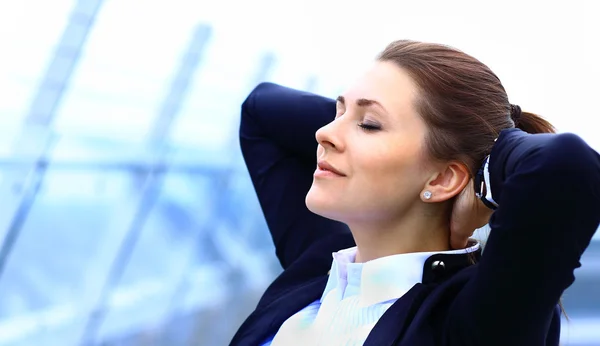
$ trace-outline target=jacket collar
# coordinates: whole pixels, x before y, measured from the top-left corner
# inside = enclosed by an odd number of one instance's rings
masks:
[[[333,253],[333,261],[328,281],[320,301],[325,302],[326,297],[339,301],[346,297],[358,295],[358,303],[361,308],[403,297],[416,283],[427,283],[443,281],[458,270],[472,263],[468,261],[469,257],[463,255],[477,252],[481,246],[473,241],[467,249],[438,252],[424,252],[410,253],[387,256],[363,263],[354,263],[357,251],[356,246]]]
[[[440,283],[450,277],[455,273],[473,264],[473,260],[478,261],[481,255],[481,248],[473,253],[453,254],[436,254],[429,257],[425,262],[423,269],[423,284],[417,284],[400,299],[393,304],[377,323],[367,339],[364,345],[392,345],[401,338],[419,306],[426,297],[432,284]],[[321,297],[325,289],[329,276],[323,275],[298,286],[292,287],[284,294],[264,306],[258,308],[249,316],[233,338],[230,345],[256,345],[264,341],[267,337],[276,333],[280,326],[291,316]],[[398,331],[398,333],[390,333],[390,331]],[[303,270],[298,267],[293,270]],[[280,289],[286,290],[285,286]],[[397,323],[401,323],[400,328]]]

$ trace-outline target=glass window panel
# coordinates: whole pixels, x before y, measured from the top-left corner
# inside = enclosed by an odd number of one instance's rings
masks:
[[[222,150],[228,147],[236,133],[239,120],[239,108],[246,95],[254,85],[259,64],[266,50],[260,41],[250,44],[241,37],[237,37],[230,32],[220,31],[217,27],[206,53],[202,58],[202,65],[195,74],[194,81],[183,105],[180,116],[176,119],[170,139],[175,145],[192,146],[213,150]],[[244,51],[244,59],[239,59],[239,51]]]
[[[189,100],[194,100],[184,106],[180,115],[174,123],[170,139],[173,144],[179,146],[191,146],[218,151],[229,151],[232,141],[236,140],[239,123],[240,107],[249,89],[242,93],[238,91],[225,91],[217,90],[209,91],[209,84],[204,84],[200,81],[203,85],[192,90]],[[242,83],[249,85],[247,80]]]
[[[209,243],[199,241],[198,237],[210,229],[214,215],[211,207],[215,181],[211,176],[173,174],[166,177],[159,198],[142,226],[143,230],[132,251],[130,259],[125,265],[125,269],[117,286],[113,288],[105,307],[108,311],[97,336],[97,340],[105,340],[146,327],[156,325],[168,316],[180,282],[192,259],[197,258],[202,261],[214,260],[214,250]]]
[[[182,145],[199,147],[205,150],[222,153],[230,151],[228,149],[232,147],[231,143],[236,139],[235,135],[239,122],[234,113],[224,117],[224,112],[217,112],[223,116],[217,116],[213,115],[210,120],[194,119],[192,116],[179,118],[178,122],[173,126],[172,141],[177,145]],[[234,125],[233,119],[236,119],[238,123]],[[205,114],[208,112],[198,112],[198,114]]]
[[[75,1],[71,0],[58,0],[50,2],[31,0],[25,0],[16,2],[8,1],[0,3],[0,44],[2,48],[2,64],[0,64],[0,76],[6,71],[12,71],[21,76],[37,78],[46,66],[48,60],[52,53],[52,49],[61,35]]]
[[[108,268],[131,220],[131,206],[136,204],[135,178],[121,172],[62,171],[50,169],[46,174],[41,187],[13,246],[0,278],[0,330],[12,330],[11,342],[31,342],[37,338],[51,338],[69,329],[70,338],[76,338],[83,324],[81,313],[85,317],[93,305],[104,282]],[[14,328],[15,322],[21,328]],[[66,341],[61,344],[70,344]]]
[[[198,252],[211,251],[214,258],[210,261],[198,256],[193,257],[183,277],[173,308],[174,315],[197,314],[198,321],[192,335],[200,336],[205,344],[226,344],[244,318],[250,313],[260,295],[273,278],[281,269],[274,255],[274,249],[252,187],[249,183],[246,171],[229,175],[220,174],[220,180],[223,184],[211,202],[216,206],[209,225],[198,239]],[[185,333],[180,326],[170,328],[169,333]],[[243,290],[244,296],[238,295]]]
[[[79,136],[75,137],[56,137],[52,151],[49,155],[49,160],[56,166],[61,168],[73,166],[80,166],[83,164],[94,167],[119,168],[129,167],[128,168],[138,167],[146,169],[146,164],[152,160],[153,155],[146,146],[140,145],[129,145],[130,142],[106,141],[101,138]]]
[[[118,139],[141,139],[147,134],[168,91],[171,79],[179,67],[182,55],[186,50],[199,18],[190,14],[190,9],[182,6],[180,1],[172,3],[160,2],[143,3],[144,10],[140,11],[141,1],[126,0],[115,2],[106,2],[86,45],[84,55],[69,89],[67,99],[58,114],[56,128],[61,133],[85,133]]]
[[[11,1],[0,2],[0,44],[2,51],[0,66],[0,88],[4,95],[0,101],[0,127],[12,126],[20,121],[28,109],[28,104],[38,85],[38,80],[45,70],[54,47],[64,28],[70,11],[74,3],[74,0],[60,0],[49,2],[29,0],[15,2]]]
[[[151,121],[156,117],[156,108],[155,100],[159,97],[153,97],[152,93],[148,93],[149,98],[144,102],[135,103],[115,100],[106,95],[89,93],[75,89],[63,106],[56,120],[55,128],[58,133],[69,136],[78,135],[109,138],[113,140],[137,142],[143,141],[151,125]]]
[[[3,171],[2,178],[0,181],[0,196],[2,196],[2,211],[0,214],[0,244],[4,241],[5,237],[9,232],[11,223],[13,223],[15,218],[15,214],[19,209],[24,197],[31,193],[37,179],[34,168],[40,156],[46,149],[48,141],[48,132],[44,129],[34,126],[22,127],[11,126],[0,130],[0,166]]]
[[[153,76],[167,77],[173,73],[172,65],[177,63],[181,53],[186,47],[195,26],[199,21],[200,15],[191,13],[190,8],[179,5],[180,1],[167,2],[163,1],[147,2],[136,0],[125,0],[116,2],[106,2],[86,49],[86,54],[91,63],[100,61],[107,65],[126,66],[133,71],[140,72],[146,72]]]
[[[0,124],[0,128],[4,128],[8,126],[13,127],[20,123],[28,109],[30,100],[37,85],[33,82],[17,76],[8,74],[4,74],[0,70],[0,90],[4,91],[8,97],[3,97],[0,103]]]

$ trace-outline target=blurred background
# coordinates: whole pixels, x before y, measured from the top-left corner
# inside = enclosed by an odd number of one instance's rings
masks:
[[[315,1],[236,0],[208,1],[176,0],[0,0],[0,291],[0,345],[226,345],[270,281],[280,272],[265,224],[240,154],[237,136],[240,104],[253,86],[262,81],[270,81],[334,97],[393,39],[405,38],[445,43],[459,47],[488,64],[501,77],[513,103],[546,116],[562,131],[576,132],[598,150],[600,139],[597,134],[600,69],[600,12],[596,1],[544,2],[389,1],[351,2],[336,0]],[[596,236],[576,273],[576,283],[565,293],[565,306],[571,320],[563,325],[563,345],[600,345],[600,235]]]

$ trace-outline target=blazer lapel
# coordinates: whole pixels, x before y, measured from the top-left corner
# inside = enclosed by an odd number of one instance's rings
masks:
[[[268,337],[276,333],[280,326],[291,316],[316,300],[321,298],[329,276],[324,275],[297,287],[291,290],[264,307],[256,310],[252,313],[242,325],[229,345],[259,345]]]
[[[430,288],[426,285],[418,283],[392,305],[377,322],[365,341],[364,346],[384,346],[395,345],[399,342],[422,302],[428,295]]]

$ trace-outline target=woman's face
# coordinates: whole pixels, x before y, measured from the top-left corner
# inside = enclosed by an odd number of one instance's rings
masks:
[[[318,142],[317,157],[319,163],[314,175],[313,183],[306,197],[307,207],[313,212],[328,218],[344,222],[386,222],[401,217],[417,205],[425,185],[430,177],[424,140],[427,130],[426,124],[416,112],[414,106],[418,91],[413,81],[405,71],[390,62],[377,62],[352,88],[338,98],[336,119],[316,132]]]

